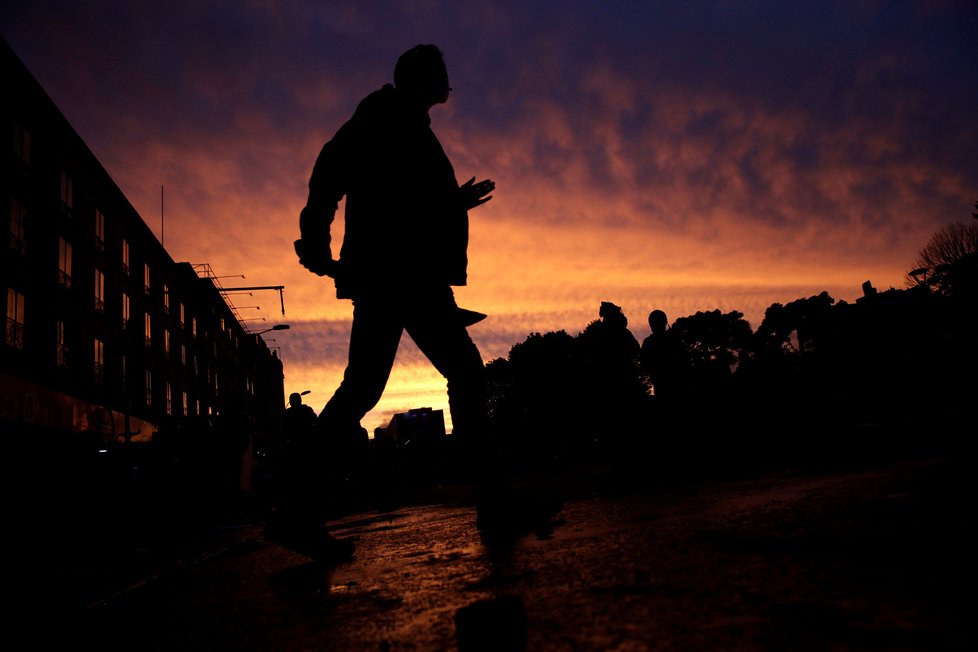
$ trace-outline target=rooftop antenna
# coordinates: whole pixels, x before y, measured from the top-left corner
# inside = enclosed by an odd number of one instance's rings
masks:
[[[160,241],[162,246],[164,243],[164,187],[165,186],[161,185],[161,237]]]

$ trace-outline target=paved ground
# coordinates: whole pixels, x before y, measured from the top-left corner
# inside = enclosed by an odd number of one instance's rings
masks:
[[[972,515],[964,463],[939,457],[830,470],[768,474],[755,478],[654,487],[623,486],[612,472],[549,480],[569,497],[552,531],[524,538],[508,549],[488,549],[478,537],[471,508],[451,502],[409,506],[385,513],[359,513],[332,523],[337,535],[357,540],[355,560],[329,568],[264,541],[257,525],[226,528],[187,542],[181,552],[129,569],[74,568],[62,590],[79,606],[73,619],[46,612],[27,649],[48,649],[54,636],[68,634],[74,646],[103,650],[428,650],[484,649],[571,650],[950,650],[969,648],[968,601],[973,560],[965,530]]]

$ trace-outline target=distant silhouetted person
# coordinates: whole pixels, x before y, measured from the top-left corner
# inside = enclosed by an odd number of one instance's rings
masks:
[[[620,307],[613,303],[605,301],[600,304],[599,311],[600,319],[591,323],[579,336],[579,341],[591,371],[601,377],[604,383],[613,382],[625,377],[632,377],[637,369],[640,347],[635,337],[627,327],[628,321]]]
[[[435,45],[418,45],[400,56],[394,70],[394,81],[365,97],[352,116],[323,147],[311,174],[307,204],[299,214],[300,238],[294,245],[302,265],[312,272],[334,279],[337,298],[353,300],[354,308],[348,362],[342,383],[319,415],[317,429],[323,439],[332,440],[361,436],[360,420],[378,403],[388,380],[402,334],[405,330],[446,380],[455,435],[466,441],[477,463],[474,469],[480,524],[497,512],[488,497],[498,495],[497,487],[504,486],[493,447],[489,445],[486,383],[482,356],[465,329],[474,319],[457,306],[452,288],[467,283],[468,211],[490,200],[495,184],[490,180],[457,182],[454,169],[430,126],[429,109],[448,100],[451,90],[443,55]],[[310,503],[306,517],[269,525],[269,538],[316,556],[336,543],[322,528],[320,515]],[[345,233],[338,260],[332,257],[330,229],[340,200],[345,197]],[[315,493],[316,485],[310,480],[305,493]]]
[[[680,339],[668,326],[668,318],[664,311],[656,309],[650,312],[648,320],[651,331],[650,335],[643,341],[641,349],[641,367],[652,383],[654,394],[660,401],[677,401],[685,394],[689,370],[689,360],[684,346]]]
[[[599,308],[599,314],[608,352],[618,359],[633,361],[638,357],[640,348],[637,340],[627,328],[628,321],[621,308],[612,302],[602,302]]]
[[[599,320],[592,322],[577,338],[585,363],[585,382],[588,393],[588,401],[594,406],[589,417],[583,419],[590,441],[600,444],[619,441],[635,426],[642,403],[647,397],[641,378],[639,366],[640,345],[627,326],[628,320],[617,304],[605,301],[599,307]]]
[[[285,411],[283,426],[286,445],[290,445],[295,441],[311,434],[316,423],[317,415],[311,406],[304,404],[300,393],[294,392],[289,395],[289,406]]]

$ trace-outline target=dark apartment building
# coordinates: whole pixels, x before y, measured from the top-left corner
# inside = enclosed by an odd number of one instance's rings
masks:
[[[2,44],[4,99],[0,103],[7,144],[0,190],[6,209],[7,232],[0,250],[0,283],[6,306],[5,336],[0,353],[0,425],[5,437],[37,438],[95,444],[150,441],[162,432],[179,431],[189,437],[215,419],[230,416],[255,439],[274,436],[284,404],[282,363],[259,336],[248,332],[213,275],[199,273],[208,267],[173,261],[166,250],[5,40]]]

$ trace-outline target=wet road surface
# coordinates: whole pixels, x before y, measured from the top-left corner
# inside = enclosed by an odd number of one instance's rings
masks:
[[[511,546],[487,548],[479,538],[470,506],[447,502],[351,515],[330,524],[336,536],[357,541],[354,560],[329,567],[264,541],[257,525],[222,529],[189,554],[88,602],[68,628],[74,643],[94,649],[163,650],[458,650],[489,642],[485,649],[570,650],[964,650],[967,613],[962,591],[972,586],[964,570],[973,566],[964,527],[972,514],[960,465],[943,458],[827,472],[786,472],[756,478],[655,488],[622,487],[608,474],[564,480],[567,499],[551,530],[524,537]],[[52,617],[51,637],[66,630]]]

